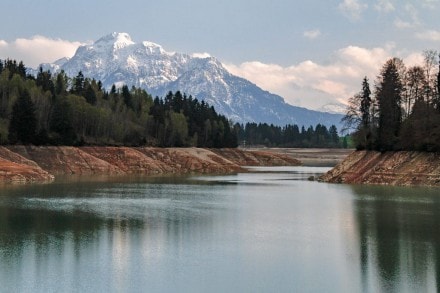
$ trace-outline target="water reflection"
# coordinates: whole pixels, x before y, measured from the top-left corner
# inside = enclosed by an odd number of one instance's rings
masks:
[[[145,288],[164,287],[157,282],[169,282],[168,287],[179,291],[179,285],[186,276],[181,272],[171,271],[174,260],[183,258],[189,265],[193,260],[189,258],[212,248],[207,243],[213,242],[214,223],[229,218],[228,214],[234,211],[225,200],[231,186],[203,187],[210,182],[191,183],[181,178],[156,179],[139,181],[91,182],[71,183],[59,182],[51,185],[13,186],[3,188],[0,193],[0,283],[5,292],[30,292],[65,291],[67,287],[76,291],[101,292],[141,291]],[[169,276],[179,276],[174,285]],[[157,270],[163,278],[157,278]]]
[[[355,193],[354,202],[354,211],[358,228],[360,249],[360,259],[362,270],[362,285],[365,291],[370,292],[384,291],[389,292],[433,292],[438,291],[438,282],[440,275],[440,214],[438,208],[440,203],[439,190],[424,188],[407,188],[376,186],[351,186]]]
[[[42,185],[3,187],[0,192],[0,292],[45,292],[49,291],[104,292],[314,292],[435,292],[440,270],[440,197],[437,189],[334,185],[308,181],[308,177],[319,174],[323,169],[295,167],[256,170],[252,173],[221,176],[150,178],[116,178],[94,182],[83,180]]]

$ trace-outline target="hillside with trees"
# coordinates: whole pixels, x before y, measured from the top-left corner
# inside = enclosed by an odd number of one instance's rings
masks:
[[[234,124],[224,116],[217,113],[213,107],[204,102],[180,92],[170,92],[163,98],[153,97],[142,89],[123,85],[120,89],[113,85],[110,90],[104,89],[102,83],[94,79],[86,78],[81,71],[75,77],[69,77],[62,71],[56,74],[40,69],[36,76],[26,74],[26,68],[22,62],[18,63],[14,60],[0,61],[0,144],[19,144],[79,146],[84,145],[125,146],[194,147],[216,148],[235,147],[239,145],[275,147],[342,147],[335,125],[329,128],[321,124],[307,127],[294,125],[279,126],[262,123]]]
[[[137,146],[142,145],[168,147],[190,146],[219,148],[237,146],[237,137],[230,123],[225,116],[217,114],[214,108],[203,102],[179,92],[170,92],[162,99],[154,98],[144,90],[138,88],[123,86],[118,90],[114,85],[109,92],[104,89],[101,82],[87,78],[80,72],[71,79],[63,72],[53,75],[48,71],[39,70],[37,76],[27,75],[24,63],[13,60],[0,61],[0,144],[70,145],[116,145]]]
[[[384,151],[412,150],[434,152],[440,151],[440,57],[437,51],[424,51],[424,63],[407,68],[401,59],[393,58],[387,61],[383,66],[376,80],[372,92],[367,76],[363,79],[361,91],[350,99],[346,114],[343,119],[346,131],[351,131],[357,149],[362,149]]]

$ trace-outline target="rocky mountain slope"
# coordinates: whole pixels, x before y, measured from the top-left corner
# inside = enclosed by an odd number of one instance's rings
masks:
[[[227,71],[220,61],[213,57],[200,58],[187,54],[165,51],[160,45],[150,42],[135,43],[127,33],[113,33],[101,38],[92,44],[79,47],[72,59],[63,58],[51,64],[42,64],[43,69],[55,72],[63,70],[71,77],[76,76],[80,70],[87,77],[94,78],[103,82],[104,87],[109,88],[114,84],[118,86],[126,85],[140,87],[145,89],[154,96],[163,96],[169,91],[180,91],[206,101],[220,113],[237,122],[264,122],[279,125],[294,124],[307,126],[320,123],[329,127],[333,124],[340,128],[340,121],[343,115],[309,110],[287,104],[282,97],[267,92],[247,80],[233,75]]]

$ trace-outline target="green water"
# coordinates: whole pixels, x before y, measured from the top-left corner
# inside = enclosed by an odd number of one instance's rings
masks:
[[[96,178],[89,181],[79,180],[61,181],[45,185],[7,186],[0,188],[0,292],[437,292],[440,275],[440,189],[335,185],[308,181],[307,177],[324,172],[326,168],[297,167],[281,168],[254,168],[255,173],[220,176],[165,178]]]

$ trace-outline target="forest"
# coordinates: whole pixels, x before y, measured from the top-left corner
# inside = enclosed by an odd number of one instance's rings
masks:
[[[300,129],[297,125],[287,125],[283,127],[273,125],[269,125],[265,123],[246,123],[245,125],[239,124],[234,124],[234,129],[238,136],[238,141],[241,146],[256,146],[275,147],[298,148],[318,148],[322,147],[329,148],[347,147],[347,142],[346,138],[340,139],[337,128],[333,124],[328,130],[325,125],[319,124],[314,127],[310,126],[306,129],[303,125]]]
[[[403,61],[398,58],[389,59],[383,66],[375,81],[373,91],[366,76],[363,80],[360,92],[350,98],[346,114],[343,119],[344,125],[344,130],[351,133],[357,149],[365,149],[383,151],[396,151],[400,150],[438,152],[440,151],[440,59],[439,52],[432,50],[423,52],[423,64],[406,67]]]
[[[40,69],[35,76],[28,74],[23,63],[8,59],[0,62],[0,144],[66,145],[71,146],[90,145],[184,147],[200,147],[215,148],[245,146],[288,147],[342,147],[336,126],[327,127],[320,124],[306,128],[295,125],[278,126],[261,123],[234,124],[224,116],[216,113],[215,109],[204,102],[180,92],[170,92],[163,98],[153,97],[144,90],[124,85],[118,89],[114,84],[110,90],[104,89],[101,82],[86,77],[80,72],[74,77],[70,78],[62,71],[56,74]]]
[[[0,144],[70,145],[109,145],[179,147],[190,146],[220,148],[221,147],[237,147],[237,137],[231,124],[226,117],[218,114],[214,109],[204,102],[178,92],[170,92],[163,98],[154,98],[142,89],[124,86],[118,89],[114,85],[109,92],[103,89],[101,82],[93,79],[85,78],[80,71],[76,77],[70,78],[63,72],[53,75],[48,71],[39,70],[36,76],[26,74],[26,68],[22,62],[18,63],[14,60],[0,60]]]

